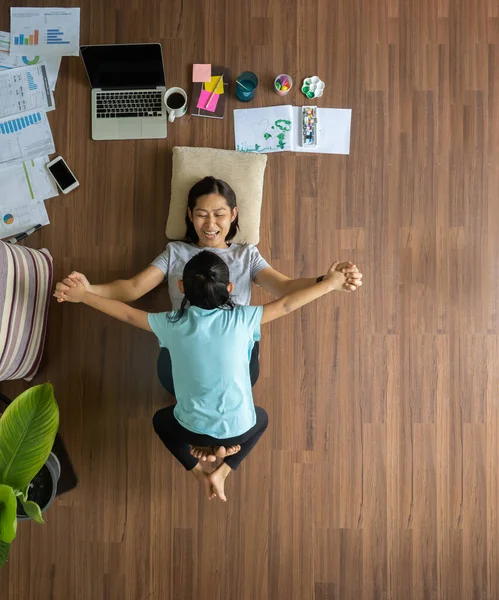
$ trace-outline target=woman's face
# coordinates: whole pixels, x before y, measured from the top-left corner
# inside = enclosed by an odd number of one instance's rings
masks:
[[[198,245],[202,247],[215,248],[223,248],[227,247],[225,239],[229,232],[231,224],[237,216],[237,206],[231,211],[225,198],[218,194],[214,193],[198,197],[194,210],[187,209],[189,217],[192,222],[199,239]]]

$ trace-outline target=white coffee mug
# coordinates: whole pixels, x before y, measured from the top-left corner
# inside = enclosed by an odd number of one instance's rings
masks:
[[[169,122],[173,122],[177,116],[178,119],[185,114],[187,109],[187,95],[185,91],[178,87],[173,87],[166,91],[164,98],[164,100],[168,114],[168,118]],[[169,106],[169,101],[173,105]]]

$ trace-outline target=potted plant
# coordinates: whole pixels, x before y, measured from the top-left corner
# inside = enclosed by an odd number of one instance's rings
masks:
[[[18,396],[7,408],[0,418],[0,568],[6,562],[11,542],[15,538],[18,519],[29,518],[38,523],[43,523],[42,512],[46,510],[55,497],[60,468],[57,458],[51,453],[59,422],[59,413],[52,385],[47,383],[30,388]]]

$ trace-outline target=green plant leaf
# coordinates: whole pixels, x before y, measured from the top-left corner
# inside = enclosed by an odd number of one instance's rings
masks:
[[[28,498],[29,484],[28,484],[21,490],[16,490],[15,495],[16,493],[16,497],[20,498],[24,502],[28,500]]]
[[[37,523],[42,524],[44,523],[40,507],[37,503],[27,500],[29,501],[21,502],[25,512],[31,519]]]
[[[25,488],[46,462],[53,445],[59,422],[59,413],[52,385],[47,383],[30,388],[17,397],[7,408],[0,419],[0,483],[8,484],[17,490]]]
[[[16,508],[17,510],[17,500],[13,489],[9,486],[0,484],[0,541],[10,544],[16,535],[17,523]]]
[[[2,567],[7,559],[9,553],[10,545],[10,544],[0,541],[0,568]]]

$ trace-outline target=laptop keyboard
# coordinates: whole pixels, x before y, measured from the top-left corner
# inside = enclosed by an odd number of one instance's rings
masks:
[[[161,116],[162,112],[162,99],[163,93],[160,91],[135,91],[133,92],[104,92],[96,94],[96,114],[97,118],[113,118],[136,117],[154,117]]]

